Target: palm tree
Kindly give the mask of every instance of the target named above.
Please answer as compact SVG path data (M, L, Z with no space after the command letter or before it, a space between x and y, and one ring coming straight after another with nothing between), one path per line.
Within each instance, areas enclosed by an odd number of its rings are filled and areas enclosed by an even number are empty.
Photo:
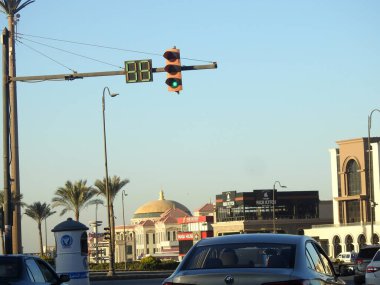
M80 180L73 183L70 181L66 182L64 187L61 187L56 190L55 195L52 200L52 208L60 206L64 208L63 209L60 214L62 216L68 211L74 211L76 221L79 221L80 210L85 207L94 203L90 200L97 194L97 190L89 186L86 186L87 180Z
M114 237L115 239L115 220L114 213L113 202L117 194L124 186L130 182L128 179L120 180L122 179L118 176L112 176L114 177L108 179L109 184L108 187L110 194L110 204L109 207L111 208L106 210L108 211L109 209L110 213L110 227L112 230L112 235L113 239L112 241L113 245L115 242ZM97 189L96 190L98 195L101 195L105 197L106 201L107 201L106 185L106 181L105 176L102 181L98 179L99 180L96 180L94 185Z
M40 255L42 258L43 254L43 249L42 234L41 225L42 221L46 219L50 216L57 212L51 210L50 205L45 203L41 204L41 202L35 202L32 204L27 206L26 211L25 209L25 214L33 219L37 222L38 226L39 235L40 249Z
M36 0L28 0L21 4L21 0L1 0L0 2L0 6L2 10L2 12L7 14L10 15L14 15L28 5L34 2Z
M12 210L17 205L21 207L24 207L26 204L20 200L24 199L23 198L23 194L18 194L20 195L15 194L15 192L12 192L11 200ZM5 247L4 240L3 229L4 228L0 227L0 237L2 249L3 254L5 251ZM0 207L3 207L4 209L4 190L0 191Z

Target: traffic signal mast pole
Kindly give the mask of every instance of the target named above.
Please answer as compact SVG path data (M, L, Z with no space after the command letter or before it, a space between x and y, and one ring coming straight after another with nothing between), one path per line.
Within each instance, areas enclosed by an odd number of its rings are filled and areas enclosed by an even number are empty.
M81 79L89 77L113 76L121 75L125 75L127 73L123 70L124 71L117 71L99 72L83 73L61 74L53 75L31 76L18 76L10 78L10 81L45 81L49 80L62 79L70 81L70 80ZM206 69L217 69L217 63L215 62L207 65L181 66L181 71L201 70ZM157 68L152 68L152 73L157 73L166 72L162 66Z
M17 135L17 130L10 130L8 118L9 113L9 95L10 85L17 82L43 81L56 80L66 80L68 81L90 77L113 76L122 75L127 76L127 70L117 71L96 72L84 73L60 74L53 75L31 76L13 76L11 75L7 76L9 62L4 60L9 58L5 55L9 52L4 45L4 40L9 38L3 33L2 37L3 43L3 51L2 49L3 56L3 120L4 118L3 127L3 146L4 180L5 202L4 200L5 245L5 253L12 253L12 215L10 186L9 150L9 138ZM213 61L213 63L205 65L181 66L181 71L185 71L209 69L217 69L217 63ZM160 67L156 68L151 68L151 73L158 73L167 72L164 67ZM18 170L14 175L17 177L11 177L18 182L19 176ZM18 158L18 149L16 149L17 155Z

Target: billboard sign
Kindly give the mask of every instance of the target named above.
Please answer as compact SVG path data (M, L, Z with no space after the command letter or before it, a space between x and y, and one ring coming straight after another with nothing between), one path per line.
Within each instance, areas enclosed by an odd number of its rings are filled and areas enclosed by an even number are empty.
M235 203L236 191L227 191L229 192L224 192L222 193L223 201L223 206L229 208L235 206Z
M254 190L254 191L256 198L256 205L259 206L272 206L274 201L274 204L276 204L276 194L273 198L273 194L275 194L273 190Z

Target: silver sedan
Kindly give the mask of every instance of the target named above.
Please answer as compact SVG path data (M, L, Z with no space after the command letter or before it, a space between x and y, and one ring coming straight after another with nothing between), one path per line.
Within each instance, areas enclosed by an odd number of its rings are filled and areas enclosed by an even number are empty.
M366 268L365 280L365 284L368 285L379 285L380 283L380 250L378 250L374 256L371 261Z
M223 284L243 285L247 284L254 285L258 284L273 285L284 285L341 284L346 284L335 272L332 264L328 257L319 244L313 239L308 236L280 234L238 234L204 239L195 244L185 257L173 274L164 281L163 285L197 284L218 285Z

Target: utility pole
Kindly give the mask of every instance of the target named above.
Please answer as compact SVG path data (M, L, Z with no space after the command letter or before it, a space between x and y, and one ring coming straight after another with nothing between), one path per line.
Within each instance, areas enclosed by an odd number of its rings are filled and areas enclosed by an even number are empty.
M9 152L9 85L9 59L8 55L9 51L8 49L9 33L5 27L2 34L2 38L3 76L3 152L4 190L4 205L3 209L4 213L4 254L12 254L12 213L11 200L10 177Z
M10 148L11 155L8 159L8 166L10 162L11 170L10 177L6 177L13 193L18 196L20 195L19 163L18 140L17 104L16 82L10 80L11 77L15 77L16 73L15 56L15 21L19 16L18 12L36 0L0 0L0 10L8 16L8 26L9 34L7 46L8 46L8 51L6 55L2 55L7 57L9 67L6 74L2 75L7 77L7 90L3 89L4 95L5 97L5 91L9 95L8 108L9 123L7 128L9 127L7 136L10 141ZM14 227L12 228L13 238L11 241L11 246L13 250L13 253L22 253L21 217L20 205L13 205L9 204L10 208L14 210L13 215Z
M20 195L20 186L19 163L18 134L17 95L16 82L11 81L9 85L10 107L10 133L12 134L10 138L11 154L11 192L18 196ZM12 251L14 254L18 253L22 253L21 219L21 212L19 203L13 205L14 210L13 215L12 240ZM9 76L12 78L16 76L15 40L15 22L14 13L10 13L8 16L9 36Z

